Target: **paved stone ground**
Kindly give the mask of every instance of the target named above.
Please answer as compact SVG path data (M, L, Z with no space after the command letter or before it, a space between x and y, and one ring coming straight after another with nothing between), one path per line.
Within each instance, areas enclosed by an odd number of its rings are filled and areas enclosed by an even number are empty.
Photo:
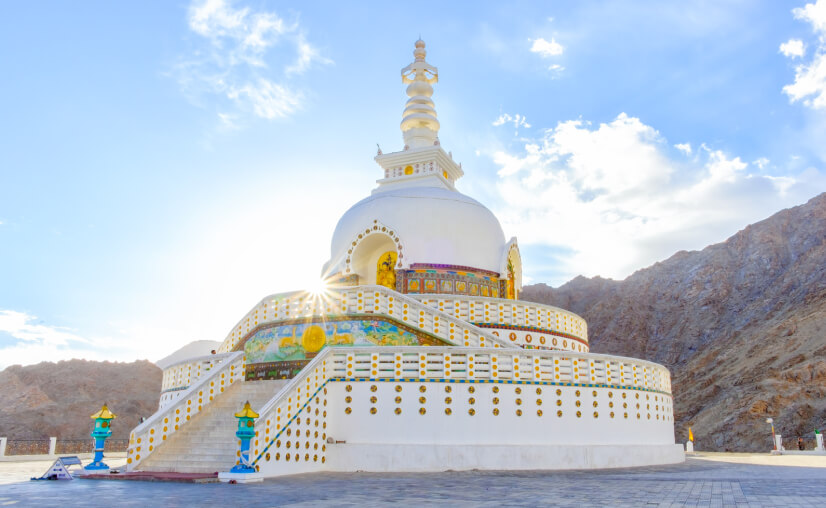
M31 474L4 472L3 480L17 482L0 485L0 506L86 506L102 504L121 506L196 506L201 505L250 506L384 506L392 504L411 506L622 506L795 507L826 507L826 457L771 457L767 455L704 454L677 465L597 471L525 472L503 472L481 471L418 474L332 473L300 475L246 485L157 483L151 482L79 480L63 482L22 482ZM18 469L33 470L32 463L18 463ZM40 462L40 471L49 464Z

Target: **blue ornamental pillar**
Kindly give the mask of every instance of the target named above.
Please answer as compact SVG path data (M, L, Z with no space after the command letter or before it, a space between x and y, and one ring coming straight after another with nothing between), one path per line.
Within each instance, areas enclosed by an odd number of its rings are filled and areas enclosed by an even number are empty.
M240 440L240 458L237 464L232 468L230 472L235 473L252 473L256 472L255 467L251 465L250 456L250 444L252 439L255 435L254 421L259 415L252 410L248 400L243 409L234 415L238 420L238 428L236 435Z
M105 403L100 410L90 417L95 420L95 425L91 434L95 441L95 453L93 462L84 468L86 470L108 470L109 466L102 461L105 441L112 433L110 423L117 416L109 410Z

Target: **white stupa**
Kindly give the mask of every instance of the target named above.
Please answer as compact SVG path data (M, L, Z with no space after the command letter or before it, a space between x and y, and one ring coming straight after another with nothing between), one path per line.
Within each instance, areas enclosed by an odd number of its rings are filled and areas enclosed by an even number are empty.
M265 477L317 471L440 471L450 469L538 469L623 467L684 461L682 446L674 444L673 411L669 371L659 365L637 359L589 354L587 327L583 318L560 308L520 301L522 263L515 237L508 241L496 217L482 204L454 189L463 169L439 144L439 123L432 97L439 70L427 63L424 41L415 45L415 61L401 71L409 99L402 115L403 150L375 156L383 172L376 189L341 216L332 238L330 259L322 269L328 287L321 294L304 291L274 294L261 300L229 333L215 355L188 358L166 368L158 412L132 431L127 460L129 470L196 472L223 471L220 478L251 482Z

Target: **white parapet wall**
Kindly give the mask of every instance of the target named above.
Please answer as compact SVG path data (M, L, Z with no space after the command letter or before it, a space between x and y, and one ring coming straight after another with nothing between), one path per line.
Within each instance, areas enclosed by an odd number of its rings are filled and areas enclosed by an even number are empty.
M552 306L524 301L461 295L427 294L407 295L420 301L428 306L492 331L495 336L520 347L531 349L559 349L580 352L589 352L587 326L583 318L572 312Z
M674 442L673 406L669 372L662 366L634 359L585 353L444 347L369 348L325 349L264 408L258 418L252 456L259 473L241 478L249 479L317 471L439 471L450 469L556 469L625 467L684 461L682 446ZM232 479L236 476L223 474L222 479Z
M235 357L234 353L224 353L191 358L166 367L163 372L161 392L159 403L159 410L181 397L189 387L223 362Z

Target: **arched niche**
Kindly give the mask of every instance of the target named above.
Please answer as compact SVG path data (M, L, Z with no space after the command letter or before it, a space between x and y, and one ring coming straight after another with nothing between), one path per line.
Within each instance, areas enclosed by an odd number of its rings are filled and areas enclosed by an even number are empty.
M503 252L502 262L500 272L500 278L503 282L502 289L503 293L502 297L509 299L518 299L522 288L522 264L521 255L515 237L507 243Z
M384 285L388 280L377 281L377 275L389 253L392 253L392 268L394 272L400 265L400 243L398 239L380 231L376 231L360 239L349 256L346 268L345 275L356 274L359 278L359 284L374 285L380 282Z

